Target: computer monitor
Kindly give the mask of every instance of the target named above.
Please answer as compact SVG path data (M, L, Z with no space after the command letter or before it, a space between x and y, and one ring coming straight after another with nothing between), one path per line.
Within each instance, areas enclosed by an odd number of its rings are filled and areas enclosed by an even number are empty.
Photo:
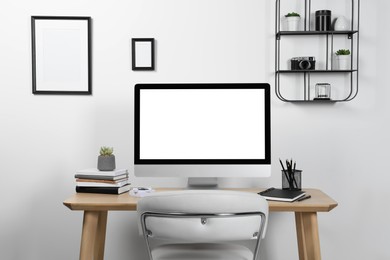
M134 146L134 172L136 176L149 177L175 177L206 178L206 182L200 181L203 185L208 184L208 180L214 179L210 184L215 184L215 178L222 177L269 177L271 172L271 152L270 145L271 141L270 120L270 85L265 83L217 83L201 84L139 84L135 85Z

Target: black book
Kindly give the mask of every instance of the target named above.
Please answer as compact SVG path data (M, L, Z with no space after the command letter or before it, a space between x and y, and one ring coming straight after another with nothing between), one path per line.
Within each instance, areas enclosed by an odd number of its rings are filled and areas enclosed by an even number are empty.
M273 188L271 188L264 191L257 193L268 200L291 202L292 202L304 196L305 196L305 192L300 190L288 190Z
M76 192L81 193L91 193L110 194L120 194L126 192L130 190L130 185L125 185L121 187L84 187L76 186Z

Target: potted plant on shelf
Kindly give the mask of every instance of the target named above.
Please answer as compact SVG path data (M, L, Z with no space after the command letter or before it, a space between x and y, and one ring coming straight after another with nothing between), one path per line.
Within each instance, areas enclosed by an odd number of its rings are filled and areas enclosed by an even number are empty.
M299 14L295 12L292 12L285 15L286 21L286 27L287 31L297 31L299 30L300 16Z
M100 154L98 157L98 164L97 166L98 170L103 171L112 171L116 168L115 161L115 157L113 154L113 149L112 147L108 147L104 146L100 148Z
M349 70L350 68L350 57L351 53L350 50L346 49L340 49L334 54L336 55L336 59L338 64L338 69L341 70Z

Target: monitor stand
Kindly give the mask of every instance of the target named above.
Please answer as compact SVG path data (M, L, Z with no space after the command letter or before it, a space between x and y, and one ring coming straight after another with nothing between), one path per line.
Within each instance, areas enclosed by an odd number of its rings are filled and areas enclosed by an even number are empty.
M214 189L218 187L218 179L213 177L203 177L205 178L197 177L192 177L188 178L188 189Z

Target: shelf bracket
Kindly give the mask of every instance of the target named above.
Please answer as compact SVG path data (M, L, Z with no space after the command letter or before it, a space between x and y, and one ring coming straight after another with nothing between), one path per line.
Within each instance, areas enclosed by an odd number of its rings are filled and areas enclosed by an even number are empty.
M348 33L348 39L352 39L353 36L352 33Z

